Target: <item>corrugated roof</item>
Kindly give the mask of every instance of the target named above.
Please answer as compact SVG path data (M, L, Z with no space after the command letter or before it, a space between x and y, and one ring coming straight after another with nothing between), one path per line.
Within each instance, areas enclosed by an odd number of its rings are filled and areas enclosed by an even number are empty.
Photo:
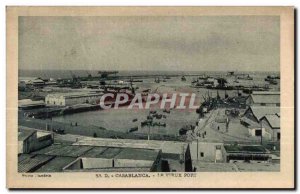
M110 168L97 168L87 169L89 168L83 169L76 169L76 172L150 172L151 168L152 167L118 167L120 168L116 167L112 167ZM124 176L126 176L125 174Z
M52 145L40 150L33 153L36 154L41 154L57 156L71 157L75 157L98 158L110 158L129 159L152 160L156 158L158 151L159 150L136 148L127 148L125 147L121 148L115 147L100 147L73 145Z
M280 128L280 117L279 117L276 115L267 115L263 117L262 120L264 119L269 123L272 128Z
M280 103L280 93L276 92L261 92L259 93L255 92L250 95L254 103L266 103L264 104L273 103L278 103L276 104Z
M280 95L280 92L278 91L253 91L252 94L257 95Z
M257 119L258 120L259 120L266 115L270 115L278 113L280 113L280 107L276 107L262 106L250 106L249 108L251 109L254 115Z
M58 144L53 144L50 146L48 146L44 148L37 151L33 152L33 154L45 154L54 150L59 150L67 146L68 145Z
M183 142L169 141L145 140L141 140L123 139L118 139L98 138L90 138L88 137L72 144L74 145L83 145L98 146L102 147L131 148L138 148L151 149L162 150L163 153L167 153L182 154L184 150L186 150L188 143Z
M48 162L42 166L37 170L34 172L61 172L63 168L64 167L76 159L75 157L64 157L58 156Z
M94 147L88 151L81 156L81 157L94 158L101 158L101 154L107 149L109 148L106 147Z
M35 155L29 154L19 154L18 157L18 162L20 162L24 160L34 156Z
M240 120L248 124L250 128L256 128L260 127L259 123L252 121L254 120L249 119L246 117L242 117Z
M18 172L32 172L39 168L41 166L46 163L53 158L53 156L39 155L29 158L26 159L19 162L18 163Z
M159 151L157 150L143 149L129 148L125 148L114 158L119 159L125 159L142 160L150 160L152 161L156 159Z
M99 155L99 158L113 158L119 154L123 149L121 148L112 148L110 147L107 149Z
M61 147L63 148L54 149L44 154L48 155L61 156L78 157L82 155L89 150L93 148L94 147L88 146L78 146L68 145L70 146Z

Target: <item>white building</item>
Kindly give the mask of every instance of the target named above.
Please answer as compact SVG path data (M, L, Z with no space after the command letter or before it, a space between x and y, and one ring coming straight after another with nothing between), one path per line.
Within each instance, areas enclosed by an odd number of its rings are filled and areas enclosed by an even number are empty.
M254 136L262 136L270 140L272 139L273 133L271 130L267 130L267 127L263 127L261 121L264 117L270 118L268 117L274 115L279 115L280 113L280 107L275 107L255 106L250 106L245 112L243 117L240 119L241 123L247 127L248 127L249 135ZM278 123L280 118L278 116Z
M72 93L63 93L49 94L45 97L45 101L47 105L67 106L71 106L71 105L87 103L94 104L98 104L103 93L82 92L81 92L76 92Z
M269 140L276 141L280 141L280 114L276 114L272 115L267 115L263 117L260 121L263 128L269 135Z
M224 161L223 150L223 143L205 142L194 141L190 143L190 147L191 157L193 161L212 162L222 162Z

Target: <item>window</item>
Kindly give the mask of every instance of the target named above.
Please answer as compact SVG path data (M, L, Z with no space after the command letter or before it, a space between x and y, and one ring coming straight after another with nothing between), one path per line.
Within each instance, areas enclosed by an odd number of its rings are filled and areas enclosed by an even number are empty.
M204 157L204 153L202 151L200 154L201 157Z
M276 103L276 106L279 107L280 107L280 103Z
M260 103L261 106L266 106L266 103Z
M261 136L262 134L262 130L260 128L259 130L255 130L255 136Z
M277 133L277 140L280 140L280 133Z

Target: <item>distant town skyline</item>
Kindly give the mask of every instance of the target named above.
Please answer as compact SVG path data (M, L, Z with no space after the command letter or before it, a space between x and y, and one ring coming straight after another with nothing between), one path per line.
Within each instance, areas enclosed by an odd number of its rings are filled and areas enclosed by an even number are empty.
M19 17L19 69L28 70L91 70L146 71L266 71L279 71L280 67L280 21L278 16L217 16L169 17L139 17L134 17Z

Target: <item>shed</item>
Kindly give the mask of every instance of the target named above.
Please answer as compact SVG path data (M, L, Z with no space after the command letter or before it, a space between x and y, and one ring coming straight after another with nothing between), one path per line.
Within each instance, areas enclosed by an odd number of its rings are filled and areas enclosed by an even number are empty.
M246 104L250 106L254 105L259 106L280 106L280 92L259 91L255 91L250 95L249 96L246 101Z

